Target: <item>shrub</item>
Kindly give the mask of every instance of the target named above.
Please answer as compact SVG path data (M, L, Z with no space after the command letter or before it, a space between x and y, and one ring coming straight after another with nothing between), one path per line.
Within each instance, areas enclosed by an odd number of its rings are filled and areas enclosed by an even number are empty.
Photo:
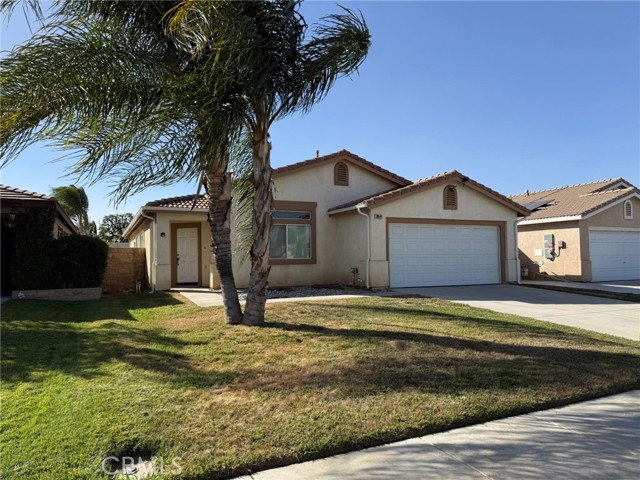
M70 288L97 287L101 286L106 270L109 247L104 241L96 237L72 235L59 238L52 243L55 250L59 287Z
M53 264L55 259L50 254L53 240L53 231L55 220L55 212L53 208L32 208L26 212L17 214L14 236L14 248L11 264L12 288L22 290L51 288L52 279L55 283L56 270Z
M53 231L55 220L55 210L46 208L35 208L17 215L13 255L11 266L13 288L17 290L100 287L106 270L109 246L97 237L75 235L65 236L58 239L53 239Z

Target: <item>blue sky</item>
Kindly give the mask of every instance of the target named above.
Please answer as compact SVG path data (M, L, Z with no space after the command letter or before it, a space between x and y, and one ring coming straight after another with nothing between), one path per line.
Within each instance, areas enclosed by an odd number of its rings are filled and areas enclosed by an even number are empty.
M381 1L377 2L343 2L347 7L361 9L372 33L372 48L357 76L339 81L326 99L309 114L285 119L272 127L272 164L276 167L314 157L317 149L324 155L344 148L413 181L455 168L474 179L506 195L621 176L640 187L640 2L411 2ZM63 177L68 162L51 162L61 154L41 146L31 147L1 172L1 183L49 194L51 187L74 182ZM193 183L153 189L132 197L116 211L135 213L145 202L163 197L194 193ZM1 50L9 50L30 35L19 9L8 23L2 19ZM91 205L90 216L97 221L117 210L109 204L109 180L87 188ZM302 8L308 23L337 9L334 2L306 2Z

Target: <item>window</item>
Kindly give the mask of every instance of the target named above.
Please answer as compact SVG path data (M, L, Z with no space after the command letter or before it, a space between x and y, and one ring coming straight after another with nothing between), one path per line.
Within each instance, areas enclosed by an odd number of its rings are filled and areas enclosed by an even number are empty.
M343 162L338 162L334 168L334 185L345 186L349 186L349 173L347 165Z
M631 200L628 200L624 202L624 219L633 219L633 208Z
M443 209L456 210L457 208L457 192L456 187L452 185L449 185L444 188L443 195Z
M282 264L304 264L315 263L315 219L316 203L308 202L275 201L272 213L272 220L270 250L271 263L275 265Z

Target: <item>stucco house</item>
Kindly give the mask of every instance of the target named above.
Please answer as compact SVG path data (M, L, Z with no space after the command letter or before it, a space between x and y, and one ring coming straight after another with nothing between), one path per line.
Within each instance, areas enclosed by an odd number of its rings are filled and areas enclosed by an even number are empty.
M534 274L539 273L556 278L577 281L599 281L640 279L640 191L622 177L585 184L564 187L512 196L511 199L531 210L532 214L518 223L518 240L522 265Z
M519 278L516 220L530 213L525 207L454 170L449 172L412 182L343 149L339 152L275 169L273 173L275 199L271 243L270 286L317 285L354 282L354 277L365 286L374 288L443 285L483 284L516 282ZM216 287L218 280L211 252L209 227L206 221L206 201L198 197L192 210L194 195L151 201L139 210L124 234L132 246L145 247L148 255L149 277L157 289L167 289L180 283ZM250 262L235 258L234 269L238 286L247 287Z
M0 208L1 230L0 239L1 251L0 255L1 287L2 293L11 293L11 286L10 277L14 235L13 230L17 216L32 208L51 208L55 210L56 216L52 234L54 238L78 232L72 221L56 200L50 196L0 184Z

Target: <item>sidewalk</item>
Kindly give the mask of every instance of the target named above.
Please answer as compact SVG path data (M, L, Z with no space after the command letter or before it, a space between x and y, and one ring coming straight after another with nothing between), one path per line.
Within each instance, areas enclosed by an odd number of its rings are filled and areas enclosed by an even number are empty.
M633 294L640 295L640 280L634 280L614 282L589 283L579 282L544 281L523 280L521 284L526 285L555 286L559 287L580 289L589 290L598 290L608 292L627 294Z
M580 479L636 479L640 470L640 390L612 396L559 408L513 417L328 458L265 471L242 477L241 480L303 480L442 479Z

